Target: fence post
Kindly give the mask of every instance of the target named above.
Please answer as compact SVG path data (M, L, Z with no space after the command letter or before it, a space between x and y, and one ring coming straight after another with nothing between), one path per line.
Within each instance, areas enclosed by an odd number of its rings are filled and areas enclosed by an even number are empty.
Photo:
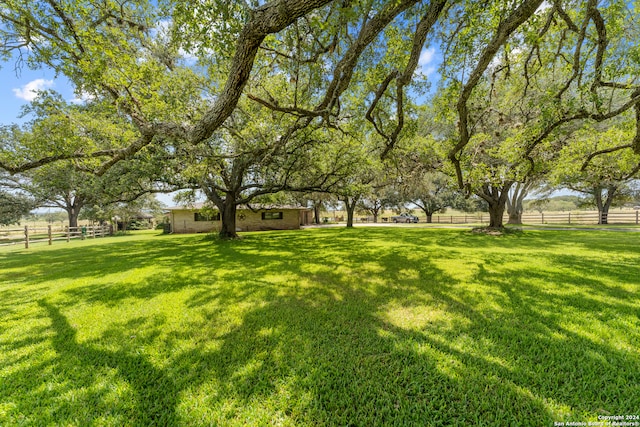
M568 223L570 226L571 222L571 212L569 212L568 215Z
M25 236L25 249L28 249L29 247L29 234L28 225L25 225L25 232L24 230Z
M92 225L91 230L92 238L94 239L96 238L95 225Z
M52 227L49 223L48 228L48 244L51 245L52 245Z
M69 226L65 226L66 234L66 241L69 242L70 240L70 228Z
M544 224L544 214L545 213L541 212L541 223Z
M451 224L453 224L453 217L451 214L450 219Z
M637 226L639 222L639 211L636 210L635 215L636 213L636 219L635 221Z

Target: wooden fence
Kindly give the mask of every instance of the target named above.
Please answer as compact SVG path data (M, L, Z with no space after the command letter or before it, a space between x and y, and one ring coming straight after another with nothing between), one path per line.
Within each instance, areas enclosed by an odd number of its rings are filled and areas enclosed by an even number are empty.
M64 241L68 242L73 239L79 239L83 240L87 238L105 237L113 234L113 229L110 225L95 226L67 227L54 229L51 225L44 227L34 227L24 226L23 228L9 229L0 229L0 246L5 246L23 244L25 248L29 248L31 244L47 242L50 246L55 241Z
M573 224L586 225L599 223L599 216L598 212L592 211L587 211L583 212L572 212L547 214L543 213L537 214L525 214L522 218L524 224L533 224L537 223L544 224ZM640 211L614 211L607 214L605 217L607 224L624 224L639 225Z
M530 213L526 213L522 215L522 224L548 224L579 225L594 225L599 223L599 215L597 211L578 211L580 212ZM433 223L489 223L489 215L485 214L453 215L434 215L432 219ZM625 224L638 225L640 218L639 211L620 211L616 212L609 212L606 218L608 224ZM504 220L505 225L509 220L506 214Z
M599 223L599 215L597 211L581 211L577 212L531 213L526 213L522 215L522 220L523 224L552 224L575 225L593 225ZM462 214L446 215L434 214L432 218L432 223L437 224L489 224L489 215L486 213L474 213L472 214ZM608 213L607 218L607 224L615 224L640 225L640 211L617 211ZM367 223L373 222L373 217L356 217L355 222ZM384 218L379 217L378 222L387 222L388 218ZM505 215L504 222L506 224L509 216ZM421 217L420 222L424 223L425 219Z

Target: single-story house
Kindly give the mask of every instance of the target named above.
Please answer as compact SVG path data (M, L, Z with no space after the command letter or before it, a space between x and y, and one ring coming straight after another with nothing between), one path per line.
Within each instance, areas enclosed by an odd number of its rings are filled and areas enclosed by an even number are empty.
M287 206L257 205L245 206L241 205L236 210L236 231L245 231L280 230L299 229L301 225L311 224L312 218L312 210L303 207ZM175 206L167 209L172 233L202 233L219 231L221 227L221 216L218 209L202 211L203 203L198 203L191 206Z

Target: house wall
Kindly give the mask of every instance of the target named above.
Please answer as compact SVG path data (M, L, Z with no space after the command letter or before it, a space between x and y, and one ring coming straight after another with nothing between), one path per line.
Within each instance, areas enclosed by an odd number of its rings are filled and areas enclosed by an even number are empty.
M220 230L220 221L194 221L194 214L198 210L172 210L171 215L172 233L202 233L218 231Z
M302 221L304 225L306 217L305 212L297 209L277 209L253 211L244 209L237 210L236 225L238 231L284 230L289 229L299 229ZM171 210L172 233L193 233L214 232L219 231L221 225L220 221L194 221L194 214L198 210ZM283 219L262 219L262 212L283 212Z
M236 223L236 227L241 231L255 231L281 229L299 229L300 225L299 210L275 209L267 211L262 210L255 212L248 210L238 210ZM283 212L283 219L262 219L262 212Z

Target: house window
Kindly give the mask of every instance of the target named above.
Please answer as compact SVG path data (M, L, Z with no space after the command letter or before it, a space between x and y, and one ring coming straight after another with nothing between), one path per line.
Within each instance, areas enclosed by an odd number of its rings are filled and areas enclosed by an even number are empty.
M270 212L262 212L262 220L272 220L283 219L283 212L274 212L268 211Z
M220 212L204 213L199 212L195 212L194 215L194 221L198 222L199 221L219 221L220 219Z

